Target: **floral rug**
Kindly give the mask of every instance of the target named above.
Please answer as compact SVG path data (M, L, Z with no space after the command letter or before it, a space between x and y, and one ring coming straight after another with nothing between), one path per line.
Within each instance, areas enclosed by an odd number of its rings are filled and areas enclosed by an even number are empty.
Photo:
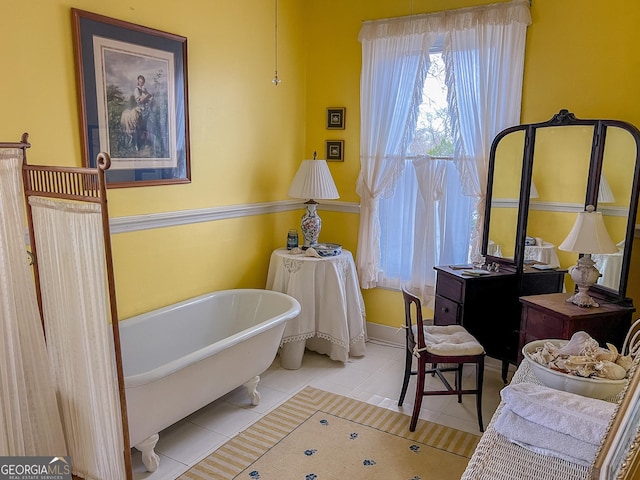
M426 421L419 421L415 432L409 432L410 416L313 388L307 387L232 439L181 476L179 480L210 480L227 479L250 480L338 480L355 479L402 480L449 480L460 478L479 440L478 436Z

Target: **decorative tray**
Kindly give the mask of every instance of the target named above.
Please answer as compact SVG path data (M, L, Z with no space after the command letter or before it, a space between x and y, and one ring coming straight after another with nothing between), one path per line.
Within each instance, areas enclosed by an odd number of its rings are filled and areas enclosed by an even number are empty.
M340 254L342 250L342 246L340 244L328 243L320 243L313 246L314 250L322 257L326 257L335 256Z

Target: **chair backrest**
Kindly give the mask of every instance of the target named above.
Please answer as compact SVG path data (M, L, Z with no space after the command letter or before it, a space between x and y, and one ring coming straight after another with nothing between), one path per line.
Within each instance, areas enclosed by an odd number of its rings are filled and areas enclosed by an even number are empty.
M412 351L417 344L420 350L425 347L424 330L421 302L420 298L408 290L406 285L402 285L401 288L403 294L405 313L405 321L407 344L407 348ZM417 340L415 334L417 331ZM415 311L415 315L411 314Z

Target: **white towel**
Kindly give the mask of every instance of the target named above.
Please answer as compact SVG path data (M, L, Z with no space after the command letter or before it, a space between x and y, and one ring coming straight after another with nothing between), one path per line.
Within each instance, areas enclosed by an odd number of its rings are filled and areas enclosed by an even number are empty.
M577 439L572 436L551 429L532 422L514 413L508 406L504 406L494 424L494 429L509 440L531 451L544 455L549 455L582 465L588 466L594 461L599 447L590 443Z
M505 387L501 392L501 396L505 404L516 414L531 422L570 436L594 445L600 445L612 416L616 405L612 403L550 388L540 385L525 382Z

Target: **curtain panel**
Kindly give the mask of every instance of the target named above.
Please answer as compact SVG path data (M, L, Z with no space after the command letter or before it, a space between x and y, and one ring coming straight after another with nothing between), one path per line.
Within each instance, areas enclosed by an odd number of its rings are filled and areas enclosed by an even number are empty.
M361 198L360 226L356 261L362 288L377 287L381 266L379 204L381 199L392 195L405 163L406 151L415 130L416 112L421 100L423 83L429 63L429 49L437 38L444 37L443 56L445 60L449 107L454 141L454 160L461 177L463 193L475 200L479 215L474 232L470 235L471 251L476 253L479 249L489 148L494 135L507 126L519 123L526 28L531 23L528 0L517 0L510 2L364 23L359 36L362 47L361 104L361 169L356 190ZM416 227L413 251L421 251L419 258L438 258L437 252L430 251L436 243L429 239L429 228L426 222ZM424 291L433 286L435 276L427 273L414 262L411 275L412 282L419 281ZM432 183L418 185L427 204L433 196L424 194L433 187L433 175L418 176ZM418 210L430 211L431 207L422 205ZM423 222L417 215L416 222ZM441 214L441 222L447 217Z
M112 332L101 206L96 204L33 196L28 199L32 212L37 250L49 360L55 381L62 423L72 464L72 473L87 479L127 479L123 458L124 442Z
M66 456L67 452L52 373L48 360L44 334L37 302L32 270L29 266L25 243L25 227L26 223L22 177L23 150L14 148L0 149L0 274L0 456Z

